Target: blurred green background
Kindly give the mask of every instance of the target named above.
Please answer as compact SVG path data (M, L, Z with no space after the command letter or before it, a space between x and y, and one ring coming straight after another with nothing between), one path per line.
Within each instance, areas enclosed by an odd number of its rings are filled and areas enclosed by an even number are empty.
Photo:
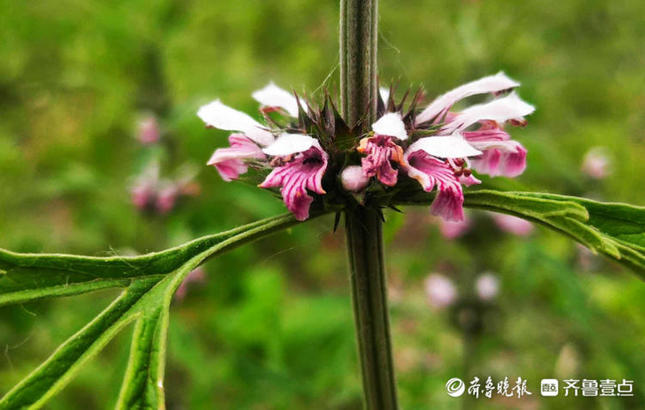
M53 0L30 1L0 0L0 247L21 251L71 252L98 255L144 253L285 211L271 194L242 183L223 183L214 169L203 166L214 149L225 144L227 133L205 129L195 113L199 105L218 97L231 106L256 114L250 93L271 80L317 99L325 86L336 93L338 85L337 47L338 1L283 0L212 1L200 0ZM566 239L538 227L526 237L500 231L486 214L472 212L473 228L456 240L445 239L426 208L409 209L403 214L387 213L386 236L394 344L401 408L616 409L645 408L645 285L624 269L585 253ZM483 183L500 188L554 192L643 205L645 105L645 1L533 0L527 1L381 0L379 65L382 85L423 86L429 97L500 69L521 82L520 96L538 107L527 128L511 131L529 150L527 172L516 180L488 179ZM360 409L361 394L342 232L332 233L333 218L322 218L221 256L206 265L207 279L193 282L172 308L166 385L168 409ZM106 305L116 290L0 308L0 394L5 392ZM127 359L129 328L46 407L53 409L101 409L113 406ZM186 163L195 165L202 194L182 198L169 213L141 212L132 204L129 189L151 161L159 162L162 176L170 178ZM539 398L540 378L634 379L634 398ZM452 399L444 391L450 377L473 378L525 378L533 395L522 399ZM442 273L456 284L460 297L451 307L432 308L423 284L431 272ZM586 151L601 146L610 165L606 178L593 178L580 171ZM156 114L162 134L160 143L145 146L137 141L137 123L146 112ZM499 296L488 302L477 301L473 280L486 270L499 277ZM464 330L464 316L481 324L477 332Z

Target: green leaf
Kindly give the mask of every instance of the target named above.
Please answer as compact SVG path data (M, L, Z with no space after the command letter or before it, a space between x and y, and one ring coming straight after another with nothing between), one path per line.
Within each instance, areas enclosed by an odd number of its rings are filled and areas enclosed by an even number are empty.
M465 193L465 206L509 214L539 223L568 236L586 246L595 253L601 253L630 268L645 278L645 208L621 203L604 203L576 197L539 193L515 192L504 192L489 190L477 190ZM417 192L411 195L399 194L400 199L394 198L394 204L411 205L429 205L434 198L433 194Z
M122 328L135 321L130 357L116 408L164 408L163 382L169 310L173 294L186 275L210 257L240 245L299 223L289 214L253 223L221 234L204 237L173 249L136 258L96 258L59 255L24 255L5 252L2 266L13 277L12 282L22 284L22 288L16 285L0 289L17 289L2 293L5 303L37 298L51 295L70 294L50 290L59 287L60 273L64 272L76 286L74 293L97 289L86 282L105 280L102 275L111 275L110 279L121 275L127 277L127 283L109 280L105 282L117 286L127 286L120 296L99 315L64 343L40 366L0 399L0 409L38 408L66 385L86 361L92 359ZM33 279L40 275L47 276L35 284L21 278L21 274ZM37 285L43 285L44 292L39 292Z
M42 364L4 396L0 401L0 408L4 409L33 408L39 408L58 391L64 387L85 362L95 355L125 326L136 317L130 313L131 309L150 288L154 286L155 281L150 279L135 282L98 316L70 338L63 344Z
M105 288L129 286L133 280L143 278L155 278L159 280L165 275L174 271L191 258L208 249L216 248L219 252L228 250L266 234L265 230L275 231L293 225L298 222L289 214L263 220L217 234L206 236L167 250L134 257L113 256L109 257L96 257L54 254L20 254L0 249L0 305L22 302L50 296L60 296L77 294ZM237 239L241 233L245 235L241 241Z

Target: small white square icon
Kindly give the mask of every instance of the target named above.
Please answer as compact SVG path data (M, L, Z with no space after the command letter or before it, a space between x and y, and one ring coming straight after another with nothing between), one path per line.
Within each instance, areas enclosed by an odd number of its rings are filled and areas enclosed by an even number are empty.
M542 379L541 382L541 387L540 391L542 396L553 397L558 395L558 380L556 379Z

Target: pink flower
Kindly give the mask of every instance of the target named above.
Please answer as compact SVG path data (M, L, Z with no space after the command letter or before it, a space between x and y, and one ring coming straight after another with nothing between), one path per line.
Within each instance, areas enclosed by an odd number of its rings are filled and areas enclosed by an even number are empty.
M480 299L486 301L490 301L496 298L499 292L499 280L497 276L492 273L488 272L479 276L476 281L475 286L476 292Z
M264 126L246 114L222 104L220 100L216 100L199 108L197 115L209 126L230 131L239 131L229 137L230 146L226 148L220 148L216 150L206 165L214 165L222 177L227 182L236 179L242 174L246 173L248 169L247 162L267 159L262 149L274 144L275 140L274 134ZM288 92L271 83L264 88L253 93L253 97L265 107L281 107L291 116L298 117L298 104L296 98Z
M466 184L479 183L476 179L470 177L470 170L466 168L467 162L461 158L481 154L471 146L459 135L420 138L405 151L404 159L408 176L417 180L425 191L431 192L436 186L438 193L431 207L431 211L434 215L438 215L450 221L463 221L463 206L464 198L461 183L461 177L466 178Z
M464 215L464 220L455 222L441 218L439 221L439 228L441 233L444 238L450 239L454 239L459 237L465 234L471 228L472 224L470 218L466 215Z
M359 152L367 156L361 159L363 174L369 178L374 176L382 183L388 186L394 186L397 182L398 170L394 169L391 162L402 163L403 152L400 146L396 144L390 136L376 135L375 136L362 139L358 148Z
M365 175L361 166L353 165L345 168L341 173L341 182L344 189L351 192L360 192L367 186L369 182L369 178Z
M501 128L498 123L491 121L482 121L479 129L475 131L468 131L463 133L465 139L474 147L484 153L481 156L472 158L472 167L477 171L494 177L500 175L508 177L514 177L520 175L526 169L526 160L527 150L518 142L510 140L510 135Z
M425 278L424 285L427 300L431 307L438 309L447 307L453 304L457 298L457 292L456 288L451 280L442 274L434 273Z
M140 143L146 145L152 144L158 142L160 138L160 131L156 116L150 115L141 119L138 123L137 138Z
M534 111L534 107L521 100L514 92L505 97L499 98L487 103L471 106L458 113L445 116L446 123L438 133L443 134L462 133L463 137L477 150L482 151L482 155L472 159L473 168L480 172L495 176L501 175L509 177L514 177L521 174L526 168L526 150L520 143L510 140L510 135L503 130L503 125L507 122L514 124L525 124L524 116L529 115ZM479 125L478 129L471 131L465 130L475 124Z
M506 214L492 213L492 217L496 225L502 230L509 233L520 236L527 236L533 231L534 227L532 223L518 217Z
M314 198L307 194L307 190L320 194L326 193L322 186L322 178L327 168L328 154L320 148L318 142L314 140L311 146L289 158L285 164L274 169L259 186L263 188L281 187L281 194L287 207L299 221L306 220L309 216L309 209ZM278 152L287 152L291 151L282 146L266 148L265 151ZM292 138L295 140L300 138Z
M237 178L242 174L246 173L248 169L246 162L253 159L261 160L266 158L260 147L254 142L242 134L230 134L229 139L230 147L217 149L206 164L215 166L223 180L228 182Z
M246 161L255 160L264 158L261 148L272 144L275 139L272 133L259 123L246 114L222 104L220 100L216 100L199 108L197 115L209 126L224 130L242 132L233 134L229 137L230 147L216 150L209 160L207 164L215 166L224 180L229 181L237 178L247 171Z
M388 186L393 186L397 183L398 170L394 169L392 163L403 164L403 150L394 140L407 140L407 134L399 113L387 113L371 126L375 134L373 137L367 137L362 139L357 149L359 153L367 155L362 160L362 167L364 175L368 177L375 177L382 183Z
M417 139L406 151L404 157L405 167L409 176L418 180L424 190L429 192L436 186L439 191L431 209L434 214L439 215L450 221L463 221L463 195L461 184L468 185L481 183L471 174L469 157L476 169L495 174L514 176L522 172L525 167L526 150L518 143L514 141L498 125L510 121L514 123L523 123L524 116L533 112L534 108L523 101L514 93L487 103L475 105L456 113L449 112L452 106L461 99L473 95L487 93L497 94L516 87L520 84L506 77L502 72L461 86L437 98L415 118L415 124L423 129L423 123L442 124L436 135ZM480 124L479 130L466 131L473 124Z
M603 147L594 147L587 152L584 157L582 166L581 168L583 173L594 179L603 179L610 175L610 167L611 163L606 151Z
M217 100L199 108L198 115L207 125L221 129L240 132L229 136L230 147L217 149L207 164L215 166L224 180L229 181L237 178L248 170L249 164L257 163L265 167L273 167L272 171L259 186L263 188L272 188L279 187L285 204L298 220L308 219L310 206L314 199L307 191L319 194L326 194L321 182L328 165L328 155L321 147L318 140L308 135L270 130L246 114L226 106ZM253 93L253 97L260 103L264 111L272 111L281 110L291 117L298 117L299 107L296 97L272 83L265 87Z
M491 121L495 123L502 124L508 122L519 125L524 125L526 120L523 117L534 112L535 108L531 105L521 100L517 94L514 92L504 97L498 98L486 103L471 106L449 117L445 124L441 129L441 134L445 135L463 131L475 124L485 121Z
M449 221L458 222L464 220L463 207L464 197L460 183L453 170L447 162L436 158L421 150L412 151L408 150L406 154L405 159L408 165L408 175L418 180L425 191L430 192L436 187L439 192L436 197L431 207L431 211L434 215L438 215Z

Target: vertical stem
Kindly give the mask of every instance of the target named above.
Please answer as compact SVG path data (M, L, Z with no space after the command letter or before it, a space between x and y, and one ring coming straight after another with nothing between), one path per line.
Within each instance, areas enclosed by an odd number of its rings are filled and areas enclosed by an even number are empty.
M378 0L341 0L340 21L340 68L341 90L341 105L344 118L350 127L358 123L365 132L376 117L378 87L377 82L377 44Z
M345 210L346 231L354 312L366 410L393 410L398 409L392 355L387 298L386 276L384 266L381 213L379 209L359 206ZM341 0L340 38L341 108L346 122L359 134L368 130L376 115L378 86L376 73L378 0Z
M393 365L386 289L386 277L384 268L383 249L380 210L362 207L346 210L346 229L353 303L366 409L371 410L397 410L396 386Z

